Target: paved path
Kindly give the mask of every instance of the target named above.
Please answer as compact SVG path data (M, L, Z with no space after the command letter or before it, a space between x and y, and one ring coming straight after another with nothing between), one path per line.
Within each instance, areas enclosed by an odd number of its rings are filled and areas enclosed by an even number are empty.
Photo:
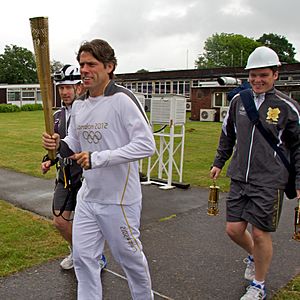
M245 266L242 261L245 255L243 251L233 244L224 233L225 219L225 208L224 204L225 194L221 194L220 201L220 215L216 217L211 217L206 214L208 190L195 188L184 190L178 188L171 190L162 190L154 185L142 187L143 191L143 206L141 232L141 237L146 255L148 259L155 293L155 299L202 300L239 299L248 283L242 279ZM0 299L13 300L60 299L71 300L76 299L76 279L73 271L62 271L59 266L60 260L54 260L44 264L4 278L0 278ZM286 201L283 210L279 230L273 234L274 246L274 256L267 283L268 295L272 295L300 272L300 257L299 250L300 244L291 239L293 231L293 212L296 201ZM51 218L51 202L53 186L53 181L34 178L26 175L0 169L0 198L8 201L20 207ZM111 257L109 249L105 249L105 253L109 261L108 270L103 272L103 280L104 300L125 300L130 299L127 283L123 278L123 273Z

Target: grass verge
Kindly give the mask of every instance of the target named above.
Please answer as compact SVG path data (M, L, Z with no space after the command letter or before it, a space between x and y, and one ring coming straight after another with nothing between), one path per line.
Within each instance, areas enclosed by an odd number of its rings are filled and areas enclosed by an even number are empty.
M59 257L67 253L67 244L53 226L51 221L23 210L19 209L12 205L4 201L0 200L0 277L5 276L10 274Z
M0 200L0 276L4 276L61 256L67 253L67 245L49 221L16 208ZM40 169L40 162L45 153L41 145L41 134L44 130L43 111L33 111L32 112L4 113L0 114L0 138L1 142L0 153L0 168L6 168L38 177L51 178L56 177L54 169L46 175L42 175ZM208 187L212 184L208 174L215 154L221 128L221 123L203 122L190 122L188 113L185 131L185 145L183 175L183 181L189 183L193 186ZM277 300L300 300L300 276L297 276L284 288L279 291L272 299ZM217 182L223 192L229 190L229 180L225 176L226 166ZM175 148L178 143L175 138ZM142 170L146 170L146 164Z

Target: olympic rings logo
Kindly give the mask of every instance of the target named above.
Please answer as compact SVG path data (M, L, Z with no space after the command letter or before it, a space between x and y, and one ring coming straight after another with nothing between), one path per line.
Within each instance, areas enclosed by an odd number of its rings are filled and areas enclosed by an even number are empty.
M88 141L87 142L91 144L91 143L98 144L99 142L102 138L102 134L98 131L83 131L83 133L82 134L84 139Z

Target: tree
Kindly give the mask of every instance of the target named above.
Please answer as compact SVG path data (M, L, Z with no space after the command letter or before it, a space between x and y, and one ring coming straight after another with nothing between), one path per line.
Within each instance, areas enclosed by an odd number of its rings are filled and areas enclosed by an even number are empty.
M204 53L199 55L197 60L195 62L195 66L199 69L203 68L222 67L228 67L245 66L248 57L251 52L257 47L261 45L261 43L252 39L239 34L232 34L225 33L217 34L217 33L209 37L205 42Z
M38 83L37 77L36 64L34 56L32 52L25 48L19 47L15 45L10 46L6 45L3 54L0 54L0 82L5 83L11 84L26 83Z
M53 60L50 62L51 74L53 74L57 71L59 71L62 67L63 69L64 64L59 61Z
M278 55L281 62L290 63L296 63L297 61L294 57L296 53L295 49L291 43L289 43L286 37L278 35L273 33L268 33L270 34L263 34L257 41L264 45L265 45L273 49Z
M138 73L144 73L149 72L149 71L145 69L141 69L135 72Z

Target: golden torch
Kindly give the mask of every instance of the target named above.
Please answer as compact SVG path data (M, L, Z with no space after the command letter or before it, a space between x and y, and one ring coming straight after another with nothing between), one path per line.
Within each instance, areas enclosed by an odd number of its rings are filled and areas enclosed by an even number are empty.
M210 189L208 201L208 205L207 214L211 216L217 216L219 212L218 204L219 198L219 186L216 185L216 181L214 179L213 181L213 185L209 187L211 188Z
M293 239L297 241L300 241L300 199L298 199L298 205L299 206L295 207L294 218L294 232Z
M34 18L30 18L30 23L33 42L34 49L37 68L38 78L39 80L42 98L44 115L45 125L46 132L52 136L54 132L53 116L52 111L52 102L53 98L52 91L52 86L50 68L49 48L48 27L48 17L36 17ZM48 155L51 160L54 160L56 157L55 149L51 151L48 151Z

